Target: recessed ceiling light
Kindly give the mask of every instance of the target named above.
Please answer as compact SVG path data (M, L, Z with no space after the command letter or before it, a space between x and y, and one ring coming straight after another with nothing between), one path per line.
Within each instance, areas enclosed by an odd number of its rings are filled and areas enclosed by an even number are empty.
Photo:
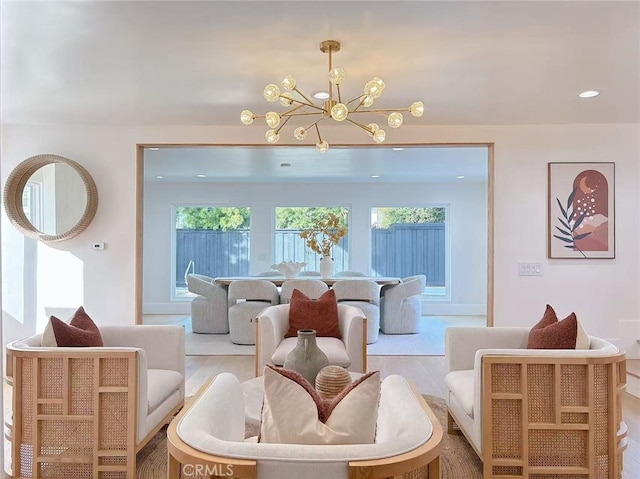
M401 147L395 147L391 149L394 151L402 151L405 149Z
M371 178L375 178L373 179L378 178L381 176L379 175L371 175Z
M291 167L291 164L289 163L282 163L281 162L280 167L285 168Z
M204 178L207 176L204 174L197 174L196 176L199 178Z
M466 177L463 175L459 175L455 177L458 179L463 179Z
M148 149L151 151L157 151L160 149L157 147L153 147Z
M330 95L328 92L324 91L317 91L312 93L312 97L316 99L323 100L329 99Z
M580 93L579 96L581 98L589 98L594 97L599 95L599 92L594 90L588 90Z
M162 179L165 177L161 175L157 175L156 178L158 179Z

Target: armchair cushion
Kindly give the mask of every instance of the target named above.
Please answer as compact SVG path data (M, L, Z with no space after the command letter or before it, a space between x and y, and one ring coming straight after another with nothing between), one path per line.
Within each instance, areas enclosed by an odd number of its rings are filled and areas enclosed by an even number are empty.
M295 372L267 367L264 372L264 399L260 442L271 443L302 444L374 444L380 392L380 372L372 372L354 382L335 398L330 400L323 400L308 382Z
M289 328L285 335L286 338L292 337L296 336L299 329L315 329L317 337L326 337L341 338L339 326L337 302L334 289L329 290L320 296L317 300L313 300L297 289L294 289L291 298L289 313Z
M147 369L147 391L148 413L153 411L176 391L179 391L184 384L184 377L179 372L171 370L153 369Z
M97 326L85 311L81 305L75 312L69 323L67 323L52 315L43 333L41 346L45 347L102 347L103 343L100 331Z
M445 379L445 383L451 392L458 400L460 404L468 415L473 418L474 414L474 369L469 370L463 370L453 371L446 375Z
M351 365L351 360L345 348L344 344L340 339L329 337L316 337L317 346L324 352L328 359L330 364L347 368ZM272 362L279 367L283 365L289 353L293 350L297 343L297 338L285 338L276 348L271 358Z

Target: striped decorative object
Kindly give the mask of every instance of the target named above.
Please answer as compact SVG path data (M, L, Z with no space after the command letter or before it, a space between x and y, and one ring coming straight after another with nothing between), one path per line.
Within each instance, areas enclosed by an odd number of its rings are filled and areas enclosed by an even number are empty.
M345 368L338 366L330 365L321 369L316 378L315 387L319 395L324 399L331 399L338 395L341 391L351 383L351 378L349 373Z

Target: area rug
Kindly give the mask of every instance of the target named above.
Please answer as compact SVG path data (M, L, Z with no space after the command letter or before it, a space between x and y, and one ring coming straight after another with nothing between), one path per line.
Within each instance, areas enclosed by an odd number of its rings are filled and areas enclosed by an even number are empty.
M448 435L447 430L446 403L444 399L426 394L424 398L438 419L444 430L442 445L441 463L442 479L482 479L482 463L464 437L460 435ZM167 461L166 428L162 428L152 439L137 455L137 479L166 479L167 473Z
M386 335L380 332L377 343L368 345L368 355L444 355L444 334L447 324L436 316L423 316L420 323L420 332L416 334ZM230 355L255 355L255 346L237 345L232 343L228 334L200 334L192 332L190 316L179 323L185 327L185 345L186 355L191 356Z

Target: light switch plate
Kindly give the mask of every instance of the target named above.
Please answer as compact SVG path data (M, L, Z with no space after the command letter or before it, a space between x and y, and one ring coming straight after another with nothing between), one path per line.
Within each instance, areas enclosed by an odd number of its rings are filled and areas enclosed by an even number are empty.
M518 262L519 270L519 276L542 276L542 263L524 262Z

